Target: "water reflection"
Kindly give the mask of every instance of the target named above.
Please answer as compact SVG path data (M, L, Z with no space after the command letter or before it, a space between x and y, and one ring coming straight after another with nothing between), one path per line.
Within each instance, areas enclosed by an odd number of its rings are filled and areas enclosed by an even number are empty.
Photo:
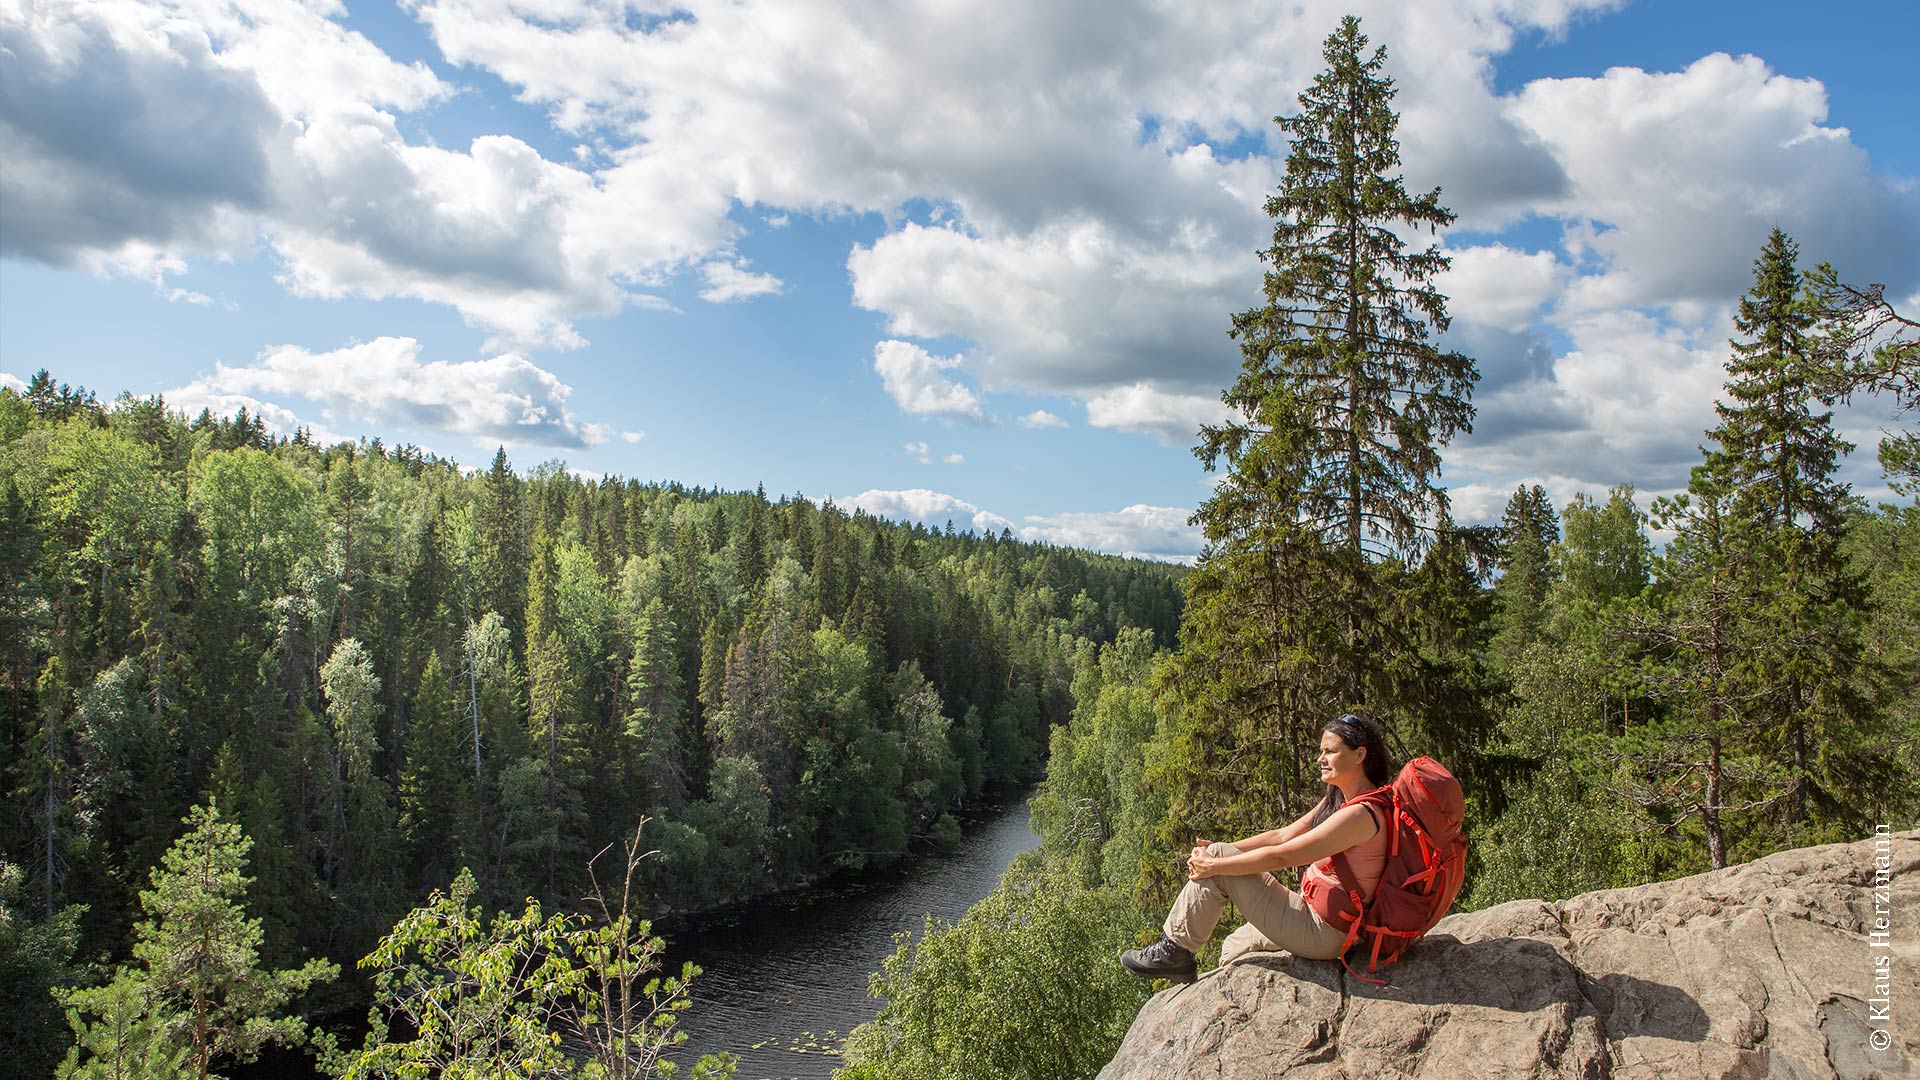
M903 869L767 902L755 908L670 928L673 967L690 958L706 972L695 982L693 1007L681 1016L689 1040L675 1056L686 1067L702 1053L729 1050L741 1058L740 1079L825 1080L840 1063L836 1048L849 1030L875 1016L881 1002L867 996L867 979L893 951L895 933L919 933L928 914L951 921L992 890L1015 855L1039 844L1030 828L1025 789L1012 789L973 808L962 818L964 841L954 853L918 857Z

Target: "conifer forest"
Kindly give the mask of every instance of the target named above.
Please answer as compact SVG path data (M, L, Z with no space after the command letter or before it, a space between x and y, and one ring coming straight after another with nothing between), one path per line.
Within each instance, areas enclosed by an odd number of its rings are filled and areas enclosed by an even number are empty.
M648 920L804 886L954 842L954 812L995 782L1040 780L1030 808L1041 842L965 917L904 942L872 983L882 1011L845 1044L846 1078L1091 1077L1110 1057L1149 989L1114 963L1115 952L1151 939L1193 837L1243 835L1289 821L1320 799L1311 761L1323 722L1356 706L1382 718L1394 756L1435 755L1464 781L1473 848L1464 908L1652 881L1913 823L1920 814L1920 325L1842 267L1808 264L1778 229L1755 252L1713 425L1685 491L1649 499L1624 475L1607 495L1557 504L1538 485L1515 490L1498 525L1456 523L1441 472L1447 445L1472 431L1475 360L1445 347L1445 196L1402 174L1385 56L1350 17L1325 41L1326 68L1280 121L1293 150L1269 200L1263 302L1220 320L1244 358L1224 397L1236 419L1200 430L1194 456L1215 481L1196 514L1208 544L1193 568L888 521L807 499L576 474L499 454L482 471L377 439L324 446L246 414L183 416L159 398L101 397L42 371L24 393L0 392L0 1052L26 1076L213 1076L276 1053L339 1076L659 1075L690 973L663 971ZM1846 444L1832 410L1867 398L1893 404L1905 425L1871 447ZM1877 454L1887 499L1868 500L1839 478L1850 456ZM727 1075L713 1057L681 1073Z

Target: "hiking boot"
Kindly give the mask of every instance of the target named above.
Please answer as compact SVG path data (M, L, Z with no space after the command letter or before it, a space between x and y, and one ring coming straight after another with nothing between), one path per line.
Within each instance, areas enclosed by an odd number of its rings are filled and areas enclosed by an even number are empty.
M1140 949L1123 952L1120 959L1124 967L1134 975L1149 978L1163 978L1178 983L1192 982L1196 976L1197 968L1194 954L1173 942L1163 933L1155 943Z

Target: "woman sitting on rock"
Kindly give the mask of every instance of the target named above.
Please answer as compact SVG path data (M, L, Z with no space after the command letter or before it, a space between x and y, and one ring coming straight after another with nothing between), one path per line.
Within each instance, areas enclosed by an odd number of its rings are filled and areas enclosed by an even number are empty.
M1157 943L1121 954L1121 962L1130 972L1145 977L1189 981L1196 975L1195 953L1212 933L1230 899L1248 922L1229 937L1222 948L1222 964L1248 952L1284 950L1307 958L1334 959L1341 954L1346 932L1325 921L1300 894L1277 882L1270 872L1292 866L1308 866L1301 887L1344 889L1330 857L1344 851L1363 899L1371 900L1386 863L1386 836L1369 805L1343 806L1349 799L1389 783L1394 774L1376 724L1350 713L1329 722L1321 733L1318 776L1328 788L1318 805L1291 824L1231 844L1198 842L1186 860L1189 880L1176 900Z

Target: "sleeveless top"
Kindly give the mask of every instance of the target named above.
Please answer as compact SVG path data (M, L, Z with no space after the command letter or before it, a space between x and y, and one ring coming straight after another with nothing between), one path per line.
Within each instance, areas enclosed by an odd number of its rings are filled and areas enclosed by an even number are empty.
M1380 827L1373 838L1343 852L1358 880L1357 885L1364 900L1370 901L1384 872L1387 855L1387 835L1384 827ZM1345 892L1345 886L1338 874L1333 858L1330 856L1313 864L1304 873L1302 878L1317 878L1321 884ZM1379 816L1374 814L1374 819L1379 825Z

